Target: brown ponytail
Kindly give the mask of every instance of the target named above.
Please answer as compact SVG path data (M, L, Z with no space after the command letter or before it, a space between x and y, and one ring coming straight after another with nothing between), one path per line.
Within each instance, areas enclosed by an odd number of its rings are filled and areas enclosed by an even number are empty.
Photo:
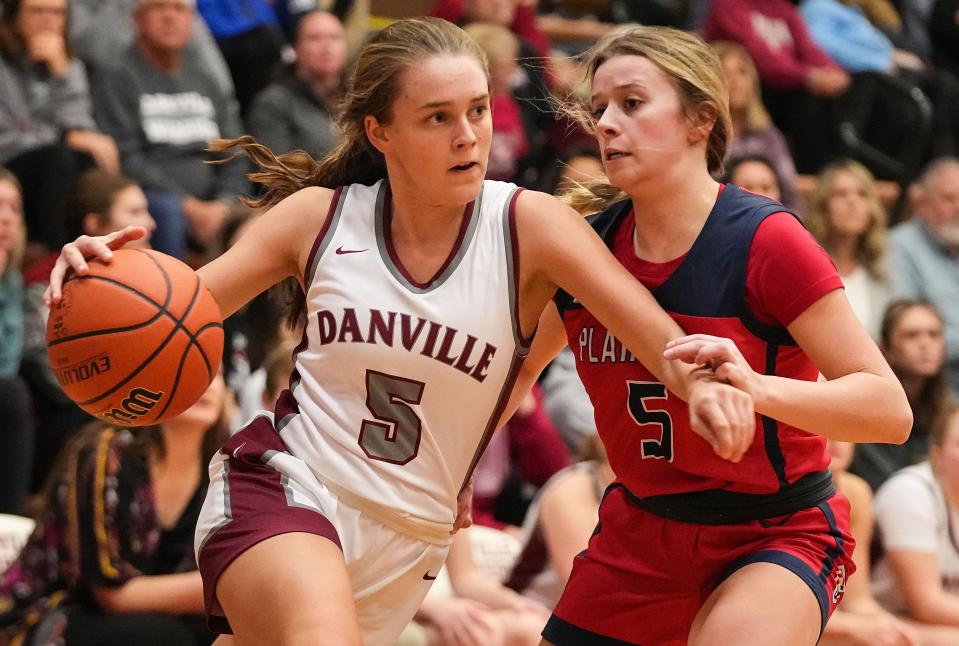
M370 184L387 177L385 159L367 140L364 123L366 116L373 116L381 123L390 123L394 99L400 95L405 72L418 61L431 56L446 55L474 57L487 72L486 57L475 42L462 30L447 21L435 18L415 18L395 22L373 36L360 53L337 117L337 125L345 140L320 161L300 149L279 156L250 136L212 142L211 151L247 156L257 170L248 176L264 188L258 197L245 201L250 207L269 207L302 188L313 186L332 188L355 183ZM306 314L305 297L295 279L288 279L279 288L289 307L287 323L294 327Z

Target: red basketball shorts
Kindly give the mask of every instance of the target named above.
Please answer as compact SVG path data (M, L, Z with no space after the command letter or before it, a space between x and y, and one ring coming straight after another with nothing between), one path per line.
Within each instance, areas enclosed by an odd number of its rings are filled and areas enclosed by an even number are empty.
M854 542L849 530L849 502L839 493L816 505L785 516L731 525L698 525L666 519L637 507L625 487L615 483L607 492L599 510L599 523L586 551L577 556L566 589L542 635L556 646L684 645L697 612L715 588L738 569L755 562L775 563L794 573L807 584L819 601L823 627L842 597L847 577L856 569L851 558Z

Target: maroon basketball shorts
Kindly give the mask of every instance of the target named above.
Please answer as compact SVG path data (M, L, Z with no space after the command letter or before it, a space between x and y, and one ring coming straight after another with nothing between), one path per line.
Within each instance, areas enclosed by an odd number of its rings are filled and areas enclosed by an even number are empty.
M195 543L198 564L202 577L209 624L216 632L232 632L216 593L220 576L238 556L257 543L287 532L303 532L323 536L340 547L353 592L364 645L392 644L412 618L445 560L450 539L447 531L443 541L431 542L389 526L389 520L371 507L360 510L321 482L303 460L289 453L268 417L258 417L231 438L210 462L210 486L199 518ZM284 577L303 572L293 563L278 564L278 571L286 567ZM323 572L308 572L309 577L323 577Z
M777 564L794 573L807 584L819 602L823 627L842 597L847 577L856 569L851 558L854 542L849 529L849 502L838 492L820 503L785 516L729 525L698 525L667 519L638 507L623 485L614 484L607 492L599 510L599 523L586 551L577 556L566 588L542 635L556 646L685 645L694 617L711 593L728 577L747 564L762 562Z

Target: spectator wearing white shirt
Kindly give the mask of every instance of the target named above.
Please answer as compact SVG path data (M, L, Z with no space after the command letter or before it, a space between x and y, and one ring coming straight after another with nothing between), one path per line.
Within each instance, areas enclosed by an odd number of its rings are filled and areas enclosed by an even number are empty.
M884 552L873 570L873 591L877 599L888 609L923 624L959 627L959 530L959 407L952 407L934 428L933 443L928 461L903 469L882 486L875 497L874 508Z

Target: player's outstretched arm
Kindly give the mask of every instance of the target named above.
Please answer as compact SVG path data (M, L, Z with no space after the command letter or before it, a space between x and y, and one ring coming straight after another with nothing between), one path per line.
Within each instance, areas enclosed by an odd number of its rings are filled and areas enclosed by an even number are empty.
M314 241L325 220L334 192L326 188L310 187L301 190L286 198L254 221L236 244L223 254L197 271L219 305L225 319L258 294L289 276L302 277ZM105 236L82 236L64 246L52 272L44 298L48 305L60 301L63 282L69 273L86 274L89 261L95 259L110 263L113 252L128 242L142 237L146 232L143 227L131 226Z
M667 342L683 334L681 329L658 304L649 292L614 258L603 242L577 213L551 196L526 190L518 198L516 216L520 253L520 319L524 331L532 331L540 314L558 287L571 294L596 316L643 364L675 394L689 402L692 428L711 444L719 457L738 461L751 444L756 429L751 397L744 392L717 382L709 373L666 360L663 355Z
M818 435L845 441L902 443L908 438L912 423L911 411L902 387L880 352L854 314L842 290L835 290L819 298L786 328L827 380L812 382L756 374L729 340L707 335L692 335L672 342L664 357L716 367L717 375L752 394L757 412Z
M225 319L257 295L289 276L296 276L302 285L304 272L315 239L326 220L334 191L325 188L309 187L297 191L274 206L256 220L233 246L222 255L196 271L218 302Z

